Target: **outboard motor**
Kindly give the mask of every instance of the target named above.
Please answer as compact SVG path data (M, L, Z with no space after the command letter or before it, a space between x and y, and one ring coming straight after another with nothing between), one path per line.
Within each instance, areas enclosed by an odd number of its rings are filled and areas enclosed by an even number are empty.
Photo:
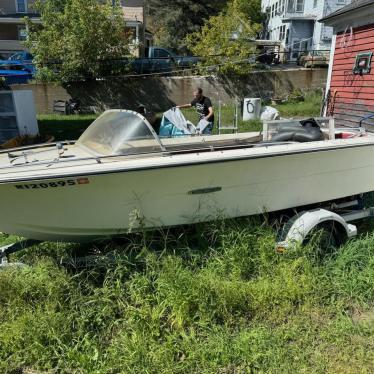
M311 118L306 120L300 121L300 126L284 126L279 130L278 134L272 137L271 142L285 142L289 141L300 142L307 142L320 141L324 139L323 133L314 118Z

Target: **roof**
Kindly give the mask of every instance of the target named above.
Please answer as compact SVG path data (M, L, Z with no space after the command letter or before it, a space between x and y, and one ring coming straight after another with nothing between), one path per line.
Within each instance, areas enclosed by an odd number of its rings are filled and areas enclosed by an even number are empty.
M324 22L333 18L338 17L350 12L367 6L374 5L374 1L372 0L352 0L352 3L343 7L338 10L319 20L319 22Z

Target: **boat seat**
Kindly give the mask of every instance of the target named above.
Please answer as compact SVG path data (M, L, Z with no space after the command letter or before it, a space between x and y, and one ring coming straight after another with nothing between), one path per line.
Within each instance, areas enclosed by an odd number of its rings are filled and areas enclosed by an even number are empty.
M309 142L320 141L324 140L324 135L319 126L314 119L301 121L299 126L284 126L279 130L277 134L272 137L271 142L286 142L290 141L297 142Z

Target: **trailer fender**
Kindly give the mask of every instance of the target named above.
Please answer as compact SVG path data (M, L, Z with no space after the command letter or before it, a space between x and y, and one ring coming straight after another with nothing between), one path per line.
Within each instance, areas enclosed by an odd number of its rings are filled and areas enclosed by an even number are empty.
M347 238L351 238L357 235L357 228L355 225L349 224L345 221L343 217L333 212L323 209L314 210L303 212L293 217L284 227L276 247L277 251L281 252L289 248L295 244L302 244L309 233L317 226L325 222L330 222L334 224L342 235L346 235Z

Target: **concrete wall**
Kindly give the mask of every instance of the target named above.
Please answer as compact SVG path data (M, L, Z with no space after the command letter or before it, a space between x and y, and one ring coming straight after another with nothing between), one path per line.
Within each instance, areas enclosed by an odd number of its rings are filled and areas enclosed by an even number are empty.
M140 104L144 104L149 109L157 112L166 110L178 104L185 104L191 101L194 88L199 87L203 88L205 95L210 96L215 106L220 99L223 103L232 103L236 98L253 97L269 98L283 96L296 89L307 90L325 87L327 76L327 69L294 69L290 70L265 72L254 72L243 78L234 80L230 79L220 79L211 76L203 77L193 77L121 78L75 84L64 87L51 84L46 85L42 84L16 85L12 86L12 90L25 89L33 90L38 113L52 113L54 100L66 100L70 98L80 98L84 107L93 107L98 111L114 108L136 109Z

